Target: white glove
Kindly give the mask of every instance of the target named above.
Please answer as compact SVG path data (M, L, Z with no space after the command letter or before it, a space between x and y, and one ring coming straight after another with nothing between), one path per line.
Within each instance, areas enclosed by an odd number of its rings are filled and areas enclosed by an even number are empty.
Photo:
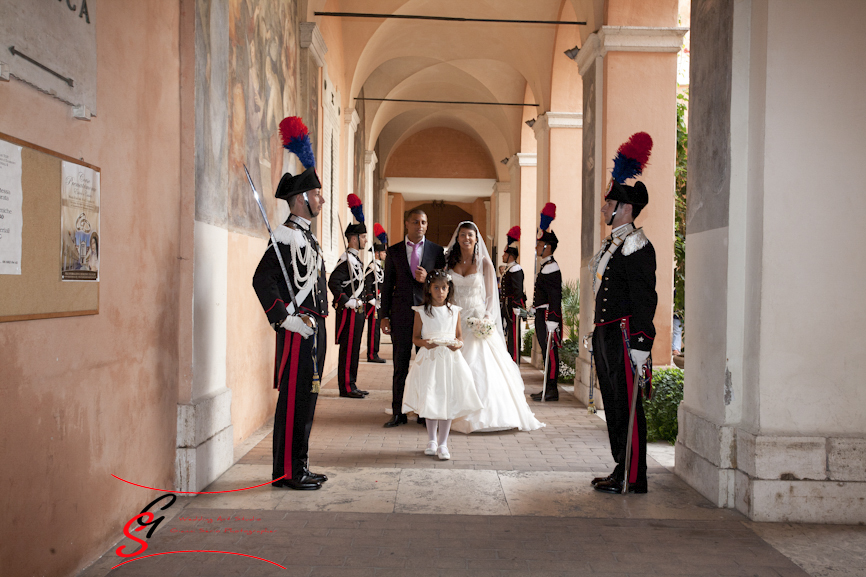
M559 325L560 324L556 322L547 320L549 321L545 321L545 324L548 332L550 333L554 332L558 329Z
M298 316L290 316L285 319L281 325L286 330L300 334L303 338L307 338L314 333L314 329L306 325L302 318Z
M381 302L379 298L376 298L375 301L375 305L376 309L379 309L381 306Z
M632 362L637 366L640 374L643 375L644 371L644 365L648 358L650 353L649 351L631 350L630 354Z
M358 304L358 303L357 299L353 298L351 298L346 302L345 307L348 308L353 309L357 308Z
M518 308L513 308L512 310L514 315L517 316L521 315L520 314L520 309Z

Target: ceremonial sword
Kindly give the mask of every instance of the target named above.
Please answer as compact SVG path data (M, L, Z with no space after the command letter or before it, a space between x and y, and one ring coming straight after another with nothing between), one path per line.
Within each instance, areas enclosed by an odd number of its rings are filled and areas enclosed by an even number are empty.
M630 408L625 459L625 471L622 494L627 494L628 490L631 467L632 436L636 414L636 407L638 394L643 391L646 384L645 376L641 374L638 366L631 359L631 350L629 337L626 328L627 319L620 320L621 331L625 343L626 353L628 360L633 372L633 376L632 397L630 403Z
M249 172L244 163L244 169L255 200L259 208L269 233L272 244L278 260L290 295L291 303L294 307L295 314L302 316L307 315L301 315L297 304L294 290L289 278L281 253L279 249L261 199L254 185Z

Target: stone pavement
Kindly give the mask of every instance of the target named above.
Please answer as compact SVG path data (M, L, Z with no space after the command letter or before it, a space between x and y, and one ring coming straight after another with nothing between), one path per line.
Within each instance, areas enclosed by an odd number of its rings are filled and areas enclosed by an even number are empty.
M588 485L591 478L612 470L605 423L562 390L559 403L529 403L547 427L533 432L505 432L450 436L451 461L425 456L426 430L413 422L390 430L381 426L389 417L391 366L361 362L359 386L372 392L366 400L338 398L334 378L324 386L319 402L311 441L311 468L331 478L320 491L299 492L269 487L179 499L148 543L147 554L175 551L219 551L223 553L188 552L141 558L111 571L123 559L111 550L80 575L84 577L151 575L215 576L452 576L639 576L648 575L853 577L866 575L866 528L752 523L735 511L716 508L649 456L649 494L624 496L598 494ZM269 481L271 468L271 436L267 426L236 451L237 463L206 490L227 491ZM529 394L541 389L541 372L524 365L522 370ZM135 551L136 544L125 538L119 541ZM650 454L669 454L663 447Z

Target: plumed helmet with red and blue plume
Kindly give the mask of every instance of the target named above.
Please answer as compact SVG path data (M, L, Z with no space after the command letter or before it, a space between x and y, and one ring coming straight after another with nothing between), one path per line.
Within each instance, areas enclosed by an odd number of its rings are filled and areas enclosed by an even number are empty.
M279 128L283 146L298 157L305 170L314 167L316 163L309 136L309 132L301 118L294 116L286 118L280 122Z
M547 231L550 225L556 216L556 206L554 203L548 202L541 211L539 228L543 231Z
M649 159L653 145L653 141L649 134L643 132L639 132L634 134L624 143L620 146L614 159L614 167L612 173L613 180L620 184L624 184L626 180L634 178L641 175Z
M519 226L513 226L506 234L509 245L519 241L521 234L521 230Z
M648 195L646 187L642 182L638 181L632 186L625 184L625 181L641 175L649 160L653 144L652 138L646 132L639 132L634 134L624 143L620 146L614 159L614 164L609 185L605 195L605 200L614 200L642 207L648 205Z
M348 194L348 205L352 213L356 220L360 223L365 223L365 218L363 212L363 205L361 199L357 195L353 194Z
M380 244L384 245L388 245L388 239L387 234L385 230L380 223L374 223L373 232L374 230L374 236L378 239Z

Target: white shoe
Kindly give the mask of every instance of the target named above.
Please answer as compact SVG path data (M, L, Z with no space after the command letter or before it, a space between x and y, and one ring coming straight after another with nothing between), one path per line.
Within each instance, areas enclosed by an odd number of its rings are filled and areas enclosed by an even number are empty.
M449 460L450 458L450 453L446 445L440 445L438 448L438 456L440 460Z
M434 440L429 442L427 447L424 451L424 455L432 456L436 455L437 451L437 441Z

